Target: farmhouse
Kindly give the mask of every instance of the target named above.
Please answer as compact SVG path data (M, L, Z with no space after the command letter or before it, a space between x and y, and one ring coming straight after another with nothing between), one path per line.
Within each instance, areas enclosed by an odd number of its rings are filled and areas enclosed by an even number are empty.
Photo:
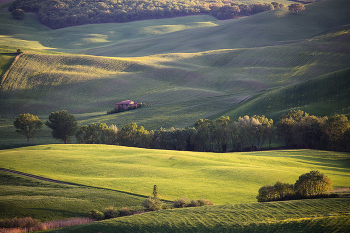
M123 109L125 110L129 108L130 107L134 108L135 107L137 108L138 107L138 103L133 102L135 101L128 100L127 100L120 102L116 103L116 109Z

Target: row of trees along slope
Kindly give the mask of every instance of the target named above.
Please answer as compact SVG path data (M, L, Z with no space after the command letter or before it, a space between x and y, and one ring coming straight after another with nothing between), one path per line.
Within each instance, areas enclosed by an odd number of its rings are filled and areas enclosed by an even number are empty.
M209 14L219 19L229 19L235 17L246 16L283 7L283 4L275 2L269 3L261 3L247 4L234 1L220 0L210 1L212 0L194 1L166 0L165 1L151 0L107 0L93 1L75 0L69 1L57 0L53 1L49 0L15 0L9 8L9 11L12 12L17 9L21 9L27 12L34 12L38 14L40 22L54 29L78 25L96 23L125 22L138 20L166 18L172 17L202 14Z
M350 151L350 122L345 115L334 115L330 117L322 117L312 116L299 110L295 110L281 116L275 128L272 120L262 116L250 116L239 117L237 122L232 122L228 116L222 116L214 121L207 119L200 119L195 122L194 127L190 127L185 129L176 129L172 128L168 130L161 128L157 130L148 131L143 127L133 123L126 125L119 130L115 125L107 126L105 123L85 125L79 128L74 116L63 110L63 111L51 113L45 125L52 129L52 136L57 139L61 140L65 143L70 140L71 136L75 135L78 143L95 144L107 144L158 149L200 151L212 151L227 152L225 151L261 150L265 142L270 142L276 136L285 143L288 148L298 148L321 149L343 151ZM33 138L41 129L43 124L41 123L40 119L29 114L22 114L15 120L14 125L18 132L26 136L29 143L29 138Z

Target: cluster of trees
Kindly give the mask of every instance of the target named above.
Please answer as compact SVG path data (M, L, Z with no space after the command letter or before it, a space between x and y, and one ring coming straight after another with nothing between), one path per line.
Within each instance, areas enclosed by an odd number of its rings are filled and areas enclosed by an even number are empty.
M229 147L233 147L234 151L242 151L246 145L248 150L260 149L268 138L270 142L273 134L273 121L264 116L240 117L237 122L232 122L227 116L223 116L214 121L206 119L200 119L195 122L194 127L190 127L185 129L176 129L172 128L169 130L163 129L147 131L143 126L139 126L135 123L127 124L119 130L114 126L108 127L104 124L97 125L93 124L81 127L76 136L79 143L92 143L113 142L110 144L118 144L123 146L127 146L149 148L173 150L206 151L213 151L226 152ZM114 135L110 134L112 128L114 128Z
M15 0L9 8L10 12L20 9L29 12L37 12L40 22L52 28L60 28L70 26L94 23L125 22L137 20L166 18L180 16L200 14L210 14L219 19L227 19L239 16L245 16L259 13L265 11L272 10L283 7L284 5L276 2L268 3L261 3L247 4L229 0L205 0L201 1L197 0L101 0L97 1L71 0L67 1L59 0Z
M119 129L115 125L107 126L105 123L85 125L79 128L74 116L63 110L64 111L50 113L49 120L44 124L52 129L52 134L53 138L61 140L66 143L75 135L78 143L93 144L106 144L158 149L175 150L200 151L214 151L221 152L234 151L261 150L263 145L268 142L270 148L271 140L277 136L280 140L285 142L286 147L298 149L320 149L340 151L350 151L350 122L345 115L334 115L330 117L320 117L312 116L299 110L294 110L286 114L281 115L275 128L272 119L269 119L264 116L250 116L239 117L237 121L232 122L228 116L222 116L214 121L207 119L201 119L196 121L193 127L189 127L185 129L178 129L172 128L169 130L162 128L155 130L148 131L143 126L139 126L135 123L128 124ZM22 114L13 122L17 132L26 136L28 143L30 138L33 139L38 132L42 131L43 124L39 118L30 114Z
M294 185L293 184L283 183L279 181L274 185L268 185L264 186L259 189L257 198L258 202L278 201L283 200L298 199L314 197L325 197L323 193L331 190L333 182L326 176L322 173L316 170L317 171L311 171L308 173L301 175Z
M300 110L294 110L286 114L281 115L277 124L277 135L279 139L283 140L288 148L292 148L301 149L305 148L312 149L321 149L337 151L350 151L350 122L345 115L338 115L338 114L328 117L319 117L311 115Z

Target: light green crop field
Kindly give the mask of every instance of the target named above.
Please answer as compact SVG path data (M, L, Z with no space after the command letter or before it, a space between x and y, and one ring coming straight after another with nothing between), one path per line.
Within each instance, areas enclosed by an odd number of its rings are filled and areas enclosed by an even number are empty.
M49 232L81 233L100 232L108 233L117 232L207 232L312 232L349 232L350 222L349 210L350 203L350 199L324 199L322 200L309 200L268 203L258 203L214 206L161 211L97 222L80 226L71 227Z
M0 174L0 219L11 218L17 217L18 218L31 217L43 221L57 220L75 217L83 217L89 211L94 209L102 211L107 207L113 206L118 209L124 207L141 209L140 203L144 200L144 197L129 194L111 190L71 185L52 183L1 171Z
M41 145L0 151L1 167L58 180L96 187L106 188L143 195L151 195L154 184L158 186L160 198L171 201L182 196L186 196L192 199L207 198L215 204L256 202L256 196L260 187L280 181L294 184L300 175L313 170L319 170L324 173L334 182L333 187L337 188L348 187L350 183L349 170L350 154L346 153L308 150L270 151L243 153L207 153L142 149L117 146L95 145Z

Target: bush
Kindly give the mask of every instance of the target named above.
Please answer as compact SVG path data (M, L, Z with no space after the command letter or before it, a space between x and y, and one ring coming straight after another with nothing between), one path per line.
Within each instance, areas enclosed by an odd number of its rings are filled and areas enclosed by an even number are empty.
M99 221L104 219L104 215L103 213L96 210L92 210L88 212L85 214L85 218L86 217Z
M182 208L187 207L187 206L190 202L190 201L187 197L184 197L174 200L173 205L174 208Z
M297 194L301 197L306 197L314 195L319 195L331 189L333 182L326 176L318 171L309 171L311 172L301 175L295 184L295 190Z
M39 225L39 221L36 219L32 219L31 217L21 218L17 219L16 217L12 219L10 219L0 220L0 228L30 228L35 227Z
M105 208L104 213L104 219L109 219L118 217L120 213L119 212L118 210L111 206L112 207L109 207Z
M21 20L23 20L25 17L25 11L21 9L16 9L12 11L11 14L12 15L14 19Z
M202 206L213 205L213 204L210 200L204 199L201 199L197 200L197 202L198 206Z
M120 217L132 215L132 211L127 207L124 207L120 209L119 214Z
M163 203L159 198L150 197L146 199L142 202L142 206L145 207L146 210L151 211L157 211L162 209Z
M173 208L177 208L194 207L210 205L212 205L214 204L210 201L206 199L201 199L197 200L197 201L193 199L191 201L190 199L186 197L181 197L183 198L177 199L173 202Z

